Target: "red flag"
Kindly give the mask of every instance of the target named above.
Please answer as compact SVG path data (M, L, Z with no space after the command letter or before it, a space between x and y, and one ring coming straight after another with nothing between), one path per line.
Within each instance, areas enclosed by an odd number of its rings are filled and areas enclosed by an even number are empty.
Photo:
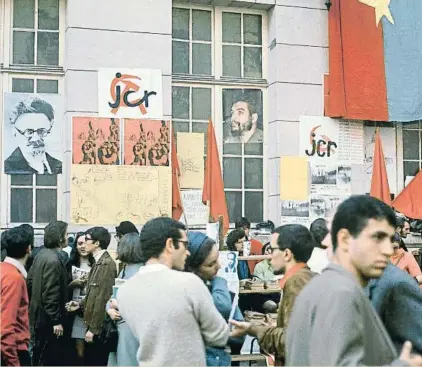
M171 151L171 156L172 178L172 218L178 220L179 220L183 212L183 207L180 193L179 184L178 185L180 174L180 169L177 156L175 141L174 136L172 136Z
M393 206L396 210L410 218L415 219L422 220L422 169L412 180L401 192L392 203Z
M213 125L210 118L207 133L207 152L202 200L205 205L209 202L210 214L214 221L218 221L219 216L223 216L223 233L226 234L229 228L229 218L227 206L224 189L224 185L220 163L216 139Z
M378 127L376 131L375 142L375 147L373 157L373 170L372 175L370 196L377 198L382 201L391 206L391 199L386 168L385 164L385 160L383 150L380 136Z

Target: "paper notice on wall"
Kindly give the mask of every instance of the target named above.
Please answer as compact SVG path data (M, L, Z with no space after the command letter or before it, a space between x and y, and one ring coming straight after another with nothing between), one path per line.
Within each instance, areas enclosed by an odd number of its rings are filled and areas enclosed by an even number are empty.
M303 201L299 201L283 200L281 206L281 223L284 224L293 224L291 223L307 225L309 224L309 200Z
M184 212L186 219L187 225L206 225L208 221L209 214L209 210L208 206L202 203L202 190L181 190L182 200ZM181 221L184 221L184 217L182 215Z
M309 183L308 176L309 166L307 157L292 157L286 156L280 158L280 200L292 200L301 201L308 200L309 194Z
M311 194L325 194L334 195L340 193L337 185L337 179L338 165L334 164L311 164Z
M351 167L351 171L352 171L351 175L352 179L351 184L351 194L354 195L362 195L366 194L366 172L364 164L352 164Z
M339 153L338 152L338 142L339 134L338 121L330 118L318 116L300 116L300 142L299 146L300 150L300 156L309 157L310 161L318 160L329 161L334 161L338 160Z
M71 170L71 222L75 224L90 225L114 225L126 219L136 224L144 224L150 219L161 216L171 216L171 167L151 167L91 165L72 165Z
M397 182L396 149L396 133L395 128L388 128L380 127L379 130L383 148L390 191L390 193L397 193ZM366 176L365 181L365 192L369 194L371 185L373 161L373 157L375 145L375 127L364 127L364 136L365 140L364 144L365 168L365 172Z
M309 161L330 162L335 161L347 163L363 163L363 147L364 135L362 122L348 121L344 121L321 116L300 116L300 156L305 156L309 157Z
M364 160L364 130L363 123L358 121L352 121L340 120L338 122L339 132L338 139L339 151L338 160L342 162L347 162L351 163L362 164Z
M177 133L177 154L181 171L180 186L181 188L196 189L202 189L204 181L204 160L203 156L204 152L204 133Z

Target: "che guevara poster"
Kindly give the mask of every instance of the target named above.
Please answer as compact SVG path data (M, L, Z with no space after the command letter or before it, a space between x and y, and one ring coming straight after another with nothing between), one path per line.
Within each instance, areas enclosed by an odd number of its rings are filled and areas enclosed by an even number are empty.
M115 68L100 68L98 72L98 86L99 116L104 117L150 119L163 119L163 102L162 79L161 70L153 69L137 69Z

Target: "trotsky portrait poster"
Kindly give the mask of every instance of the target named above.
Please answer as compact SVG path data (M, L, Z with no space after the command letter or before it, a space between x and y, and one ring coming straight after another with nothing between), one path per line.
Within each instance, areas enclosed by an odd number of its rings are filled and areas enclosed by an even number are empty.
M61 96L56 94L9 93L4 93L4 100L3 136L2 140L4 163L4 173L9 174L62 174L63 146L62 140L63 114Z
M72 142L72 164L92 164L115 165L120 164L120 120L115 118L78 117L73 117Z

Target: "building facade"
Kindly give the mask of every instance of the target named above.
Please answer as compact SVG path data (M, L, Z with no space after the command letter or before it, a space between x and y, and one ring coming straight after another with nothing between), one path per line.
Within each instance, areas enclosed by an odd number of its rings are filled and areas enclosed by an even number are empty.
M164 117L172 120L175 132L206 132L209 117L214 122L231 222L243 215L255 223L268 219L280 224L281 210L279 175L280 157L299 155L299 116L324 116L324 76L328 71L328 13L324 0L199 0L193 1L149 0L89 0L0 0L0 93L39 93L58 94L63 108L63 117L56 117L62 132L61 149L63 168L61 174L41 175L31 174L21 175L4 173L5 149L0 153L0 226L6 228L22 223L31 223L40 230L52 219L70 220L71 119L75 116L98 116L97 69L111 67L161 69L163 77ZM422 122L416 121L412 123L378 123L393 130L394 168L389 172L394 194L404 187L406 177L415 175L422 165ZM246 144L233 143L227 135L234 113L248 113L260 131L258 138ZM7 106L2 97L0 104L2 147L8 137L5 133ZM378 124L361 121L368 127ZM236 102L245 102L251 107L244 107Z

